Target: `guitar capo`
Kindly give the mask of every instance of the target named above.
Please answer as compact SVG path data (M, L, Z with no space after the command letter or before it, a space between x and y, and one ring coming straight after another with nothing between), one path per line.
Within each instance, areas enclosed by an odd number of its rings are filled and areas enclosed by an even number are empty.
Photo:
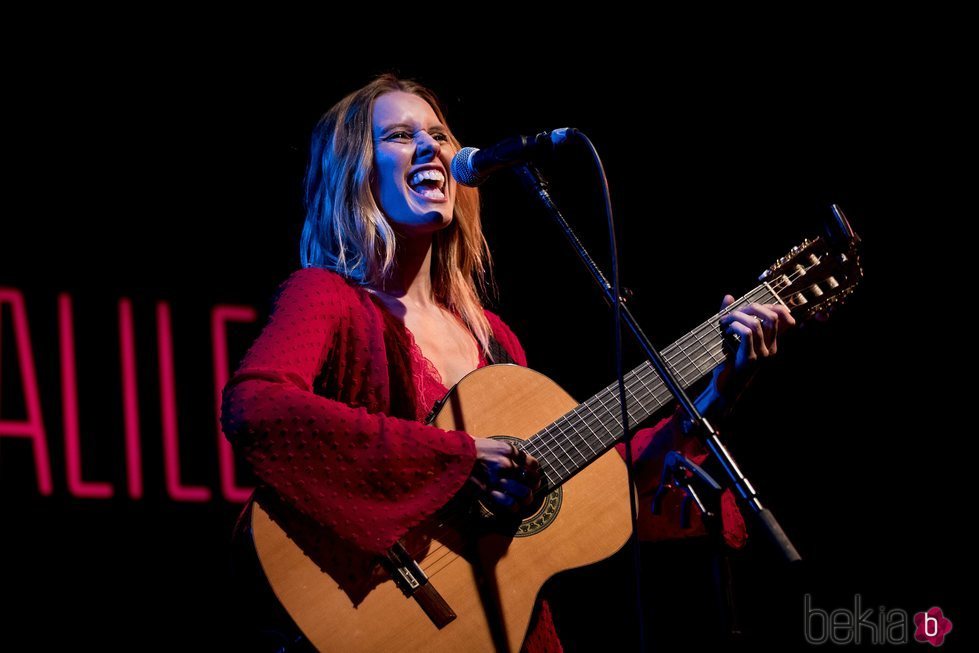
M669 490L675 487L680 488L685 492L680 515L681 527L685 529L690 528L690 506L691 502L695 503L705 519L712 519L715 515L705 505L694 483L699 482L714 492L720 492L722 488L707 472L679 451L671 451L666 454L660 483L652 499L651 510L652 514L657 515L661 514L662 499Z

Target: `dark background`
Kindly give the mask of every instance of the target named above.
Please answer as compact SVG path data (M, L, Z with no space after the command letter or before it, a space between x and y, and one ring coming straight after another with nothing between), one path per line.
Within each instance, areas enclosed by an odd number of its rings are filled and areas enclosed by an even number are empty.
M5 517L0 564L4 602L0 640L36 647L224 649L239 645L229 589L228 546L238 507L219 498L208 312L217 302L255 306L262 319L231 332L233 364L258 332L274 288L296 267L302 222L301 187L309 134L318 116L345 94L386 69L416 78L437 90L462 143L484 147L503 137L571 125L591 136L604 160L618 222L623 283L634 291L633 310L657 345L667 345L714 311L725 292L741 295L768 265L805 237L818 234L832 201L840 204L864 239L864 286L832 321L787 336L779 356L745 398L728 434L730 447L806 560L803 570L787 571L754 528L749 548L737 555L737 588L749 644L804 649L801 596L828 610L850 607L859 592L866 606L918 611L939 605L956 626L945 644L954 647L969 637L965 593L964 428L973 397L952 371L972 368L971 328L957 317L972 295L964 286L972 258L963 230L975 213L965 192L969 130L954 38L933 47L912 42L791 49L791 33L774 47L743 43L703 60L690 47L628 55L599 55L578 41L548 51L534 66L453 64L391 55L357 63L330 46L311 55L265 46L226 48L209 40L142 43L135 37L59 50L38 66L13 62L6 83L7 200L0 229L0 283L25 293L55 481L54 495L39 497L28 445L10 437L0 441L0 495ZM532 365L583 400L614 378L608 312L565 243L509 175L501 174L483 186L484 220L501 291L496 308L521 338ZM561 582L554 606L567 651L597 651L611 631L627 639L627 565L620 559ZM85 478L114 482L118 496L111 500L76 500L66 490L57 347L56 296L68 291L74 302ZM173 310L183 482L210 486L217 497L207 504L173 503L163 488L153 310L161 299ZM124 295L134 300L146 493L138 502L125 497L115 303ZM587 157L572 152L550 171L556 197L600 263L607 269L606 237ZM675 603L705 591L702 551L693 546L647 550L646 586ZM2 315L2 417L23 418L8 310ZM689 609L677 608L675 620L655 622L659 632L697 621ZM415 44L437 53L438 35L421 31ZM630 345L627 365L641 360Z

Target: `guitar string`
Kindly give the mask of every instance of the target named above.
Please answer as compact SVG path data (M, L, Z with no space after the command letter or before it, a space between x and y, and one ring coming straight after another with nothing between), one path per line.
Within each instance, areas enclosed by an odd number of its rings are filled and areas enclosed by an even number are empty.
M701 363L708 359L717 364L718 355L723 354L723 340L717 337L715 342L721 342L721 347L703 347L700 337L701 332L709 333L713 339L716 335L716 320L730 312L736 310L753 301L757 301L764 295L771 292L765 285L761 285L748 293L723 311L715 315L714 319L705 321L686 337L686 341L697 340L701 345L701 350L707 353L698 355L696 359L691 359L688 354L684 356L690 364L681 366L679 372L685 383L692 383L682 375L692 367L698 370L694 380L698 380L710 372L703 372L700 368ZM630 374L639 382L626 386L631 390L641 385L646 391L646 395L654 397L661 407L665 403L660 400L660 396L671 398L669 391L665 393L650 391L643 381L652 376L657 376L648 362ZM439 562L451 551L452 543L437 539L439 535L434 535L433 539L440 542L440 546L430 551L421 562L429 562L426 568L430 568ZM681 357L677 355L682 348L684 339L682 339L666 350L665 357L671 366L675 366L675 361ZM617 415L613 415L610 420L599 419L588 422L586 418L581 421L587 426L592 425L597 421L608 431L608 422L621 426ZM457 521L453 516L448 516L437 528L445 529L450 522ZM587 405L591 401L598 398L601 404L601 397L604 392L600 392L582 405ZM437 558L431 557L444 548L449 548L449 552L445 553ZM602 442L601 447L607 451L607 447ZM618 401L614 409L618 411ZM589 447L594 453L594 449L589 443ZM615 387L615 383L609 387ZM575 428L576 433L581 434ZM461 539L461 533L457 539ZM419 551L414 557L418 557ZM610 440L610 444L615 440Z
M574 432L581 436L571 419L575 418L589 430L593 432L596 423L601 425L611 437L608 442L616 441L621 433L620 409L617 397L609 397L613 404L611 410L604 400L618 384L614 383L588 400L527 441L526 450L533 455L541 453L546 446L547 460L556 462L565 468L557 480L565 479L589 458L582 456L580 461L558 441L568 433L564 425L570 425ZM682 339L666 350L665 358L686 386L692 384L710 372L723 352L723 338L717 337L712 347L702 348L696 359L691 359L683 344L699 338L699 332L714 332L714 321L707 321L692 332L694 336ZM659 409L672 398L664 384L650 392L644 381L658 376L648 362L628 374L647 390L646 395L652 397L658 404L652 413ZM593 455L601 454L608 448L606 441L599 437L597 451L588 439L583 439ZM632 395L632 404L641 408L650 402L644 397L639 399ZM755 299L750 292L741 302L736 302L732 307L741 306ZM596 400L602 408L605 416L595 414L591 407ZM627 396L637 387L636 383L626 384ZM689 364L678 365L676 361L681 357L687 358ZM648 413L632 420L635 424L646 418ZM593 414L594 420L584 414L583 407ZM702 369L702 364L707 360L712 361L709 367ZM696 369L696 373L687 379L690 368ZM555 452L555 443L560 453ZM766 293L756 292L760 296ZM614 424L614 429L608 427Z
M716 324L717 319L754 301L759 301L762 295L773 294L762 284L748 293L726 309L700 325L684 338L665 350L664 357L671 366L677 369L677 373L684 383L689 385L709 374L710 368L706 372L700 368L705 361L711 361L711 368L717 365L724 350L723 338L717 337ZM602 400L602 395L618 384L614 383L603 391L594 396L574 410L562 417L580 438L581 432L566 418L585 406L595 419L578 416L581 423L587 427L586 432L593 431L596 423L600 424L610 434L609 424L617 425L621 433L620 411L616 400L613 412ZM660 382L660 388L651 391L644 381L654 377L659 382L658 376L648 361L629 374L631 378L626 387L629 394L640 386L645 390L645 397L632 397L634 405L640 401L648 403L649 396L659 405L648 414L652 414L673 398L669 391L661 392L665 385ZM433 539L440 542L439 546L428 552L420 563L428 563L424 569L430 569L452 551L453 543L446 538L439 539L439 535L434 535ZM689 341L697 340L700 352L694 359L683 349L684 340ZM598 442L601 450L597 451L588 440L581 438L594 455L600 455L609 449L608 445L600 438ZM605 418L595 414L588 404L597 399L609 417ZM448 516L436 529L447 530L450 523L466 515ZM702 346L701 333L708 334L715 342L713 346ZM521 447L533 455L540 453L540 448ZM692 381L685 377L691 368L697 370ZM449 550L433 560L433 556L444 548ZM560 419L538 435L542 435L562 420ZM679 365L675 362L682 357L687 359L686 363ZM567 455L567 450L558 442L559 448ZM462 534L455 530L458 537L452 538L462 540ZM640 423L647 415L631 423ZM607 442L610 444L620 438L612 438ZM572 456L568 455L571 461L575 462ZM416 557L422 552L418 552L412 557ZM554 447L548 446L552 453ZM534 438L525 441L530 443Z
M717 321L718 320L729 313L740 308L749 303L759 301L762 295L768 294L772 296L765 299L775 299L776 301L780 299L780 291L786 287L792 285L795 279L805 274L808 271L802 265L796 274L784 274L770 283L762 284L751 291L714 316L714 318L703 323L693 330L685 339L690 341L690 334L701 346L701 350L707 352L707 356L698 355L698 359L694 361L683 351L684 355L692 365L684 365L681 370L693 367L698 370L698 375L695 379L703 378L710 370L705 373L701 373L699 366L700 362L708 358L716 364L716 359L718 355L722 354L724 349L723 338L717 338L715 330ZM429 552L418 564L429 563L424 569L430 569L452 552L453 545L438 540L436 536L432 536L433 541L439 541L440 545ZM641 365L639 369L635 370L631 373L647 391L647 395L653 395L659 403L659 396L650 391L643 381L645 373L645 379L650 376L648 372L652 370L652 366L647 361L645 365ZM672 367L675 364L670 360L671 350L674 360L680 357L675 355L678 349L682 349L683 338L672 346L667 349L664 356ZM721 343L721 347L704 347L700 337L701 332L709 333L712 341ZM454 516L449 516L436 528L446 528L448 523L457 519L464 518L467 514L461 514ZM447 552L433 560L432 556L443 548L447 549ZM457 529L453 531L458 534L458 538L453 538L461 540L463 536ZM597 394L588 401L596 398L600 398L604 391ZM819 258L812 264L812 267L820 263ZM613 419L613 423L621 425L618 419ZM531 438L531 440L543 434L540 432ZM691 383L679 374L685 383ZM599 421L607 430L607 426L600 419ZM672 395L668 391L659 395ZM417 552L413 557L417 558L421 552ZM430 577L438 573L439 570L432 573ZM633 388L637 384L634 384L628 388ZM618 411L618 402L616 402L616 408ZM760 296L752 298L755 294ZM588 424L583 418L583 423ZM717 349L716 354L713 349ZM660 403L660 407L665 404ZM575 428L575 433L579 433ZM617 383L610 386L614 387ZM609 444L615 441L611 440ZM453 561L450 561L446 566Z
M659 403L661 408L663 404L660 397L672 396L668 391L664 393L660 392L658 396L652 393L643 382L645 378L654 377L658 378L651 366L647 369L641 370L640 374L633 375L633 381L627 384L627 390L628 394L635 394L632 392L640 386L645 389L648 395L653 396L655 401ZM596 415L595 419L589 420L585 422L590 428L594 428L595 423L600 423L610 434L609 425L612 424L621 425L621 421L618 419L619 415L613 415L608 406L602 403L603 408L609 413L608 417L603 418ZM429 553L423 561L431 563L425 569L429 568L433 565L439 562L442 558L431 559L431 556L439 551L441 546L429 552ZM539 455L539 451L532 450L528 447L522 447L534 456ZM452 547L453 543L439 539L443 546ZM599 452L595 452L594 446L589 443L589 448L595 453L604 453L604 451ZM607 448L602 441L601 448L607 451ZM642 401L633 396L632 401ZM440 526L445 528L448 524L444 522ZM642 420L636 420L632 423L638 423ZM594 397L588 401L594 401ZM575 428L576 433L581 434ZM618 410L616 401L616 406L615 410ZM460 535L457 539L462 539Z
M430 558L432 554L436 553L438 551L438 547L429 552L429 556L426 556L426 560ZM634 389L638 384L633 381L632 383L628 385L630 390ZM440 558L438 559L432 560L432 564L437 563ZM447 542L444 543L447 546L452 546ZM528 449L528 447L523 446L520 448ZM534 455L532 451L527 451L533 455Z
M724 340L716 334L716 319L752 301L759 301L766 293L766 286L760 286L711 320L706 321L665 351L664 357L684 383L690 385L709 373L724 358ZM617 397L612 398L614 410L609 410L603 398L609 396L618 384L614 383L562 417L563 421L570 422L571 417L575 417L592 431L596 423L600 424L611 437L609 442L616 440L621 433L620 410ZM646 389L646 396L638 403L633 396L633 406L648 403L647 397L651 397L659 404L651 413L660 408L672 399L671 393L662 391L666 386L658 381L658 376L648 362L628 374ZM554 448L546 438L564 435L564 429L557 429L560 419L545 430L528 440L527 450L532 454L542 452L541 445L545 446L549 453L554 453ZM599 451L595 450L590 441L585 441L594 455L602 453L607 449L607 443L599 437ZM565 467L565 472L570 471L565 460L581 464L571 455L556 457L558 463ZM698 343L693 346L700 351L695 358L691 358L685 346L693 344L693 340ZM595 413L591 408L597 400L608 417ZM653 391L646 386L645 381L652 378L656 387ZM677 365L676 361L682 354L689 364ZM648 417L648 413L632 420L636 423ZM704 346L702 334L712 341L709 345ZM688 372L693 367L696 373L688 380ZM626 387L628 392L637 386L634 382ZM710 363L705 370L701 368L706 360ZM558 444L564 454L570 453ZM609 428L609 424L614 424L614 430ZM592 418L584 414L586 409Z

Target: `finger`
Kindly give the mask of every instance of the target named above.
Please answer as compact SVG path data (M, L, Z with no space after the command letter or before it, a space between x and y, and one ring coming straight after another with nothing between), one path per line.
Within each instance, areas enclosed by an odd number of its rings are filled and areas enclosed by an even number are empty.
M521 500L526 498L532 494L531 489L526 485L514 479L502 479L498 485L498 489L502 491L506 494L518 500Z
M755 334L753 330L740 321L732 321L725 331L730 334L736 334L740 336L740 344L738 350L738 357L744 360L755 362L758 358L755 346Z
M540 470L540 464L538 460L534 457L528 454L527 455L525 463L525 467L529 472L536 473Z
M497 486L502 480L515 475L516 468L513 462L508 458L495 458L484 461L481 472L479 475L485 482L488 486Z
M764 325L762 317L742 309L732 312L736 319L749 328L752 332L753 337L757 338L758 342L765 342Z
M772 326L776 325L779 319L779 314L775 311L773 309L771 305L765 305L756 303L752 303L742 309L743 312L757 316L768 326Z
M540 464L538 460L524 451L523 462L518 468L516 472L515 477L519 482L528 487L534 492L541 486L542 481Z
M489 480L490 476L489 463L484 459L477 458L476 464L473 466L471 478L480 480L481 482L485 482Z
M516 466L521 467L525 467L527 463L528 455L524 450L517 447L514 447L515 454L514 459Z
M499 456L495 458L495 461L499 470L509 473L517 469L519 466L513 458L509 456L509 449L506 455Z
M494 490L490 492L489 496L494 503L510 511L514 511L519 507L514 499L514 498L498 490Z
M722 311L729 306L734 303L735 299L731 294L727 294L722 298L721 309Z
M512 466L512 460L511 455L514 449L509 442L488 438L483 439L477 439L478 443L477 455L479 459L485 466L490 467L504 468Z
M761 322L763 337L766 347L770 354L775 354L775 341L778 331L779 314L773 310L768 306L756 303L752 303L744 309L744 312L757 317Z
M720 321L722 325L732 326L738 323L745 328L733 331L741 337L743 347L744 340L753 340L751 347L754 354L759 355L767 356L768 352L765 342L765 336L761 319L757 316L746 313L740 309L731 312Z
M536 492L541 486L543 481L540 467L535 460L533 465L523 467L518 470L514 477L516 481L531 489L532 492Z
M482 493L486 493L488 488L486 483L475 475L471 475L467 480L472 484Z
M766 357L770 355L768 344L770 329L766 329L764 320L761 316L748 313L746 313L747 321L746 325L751 331L753 349L759 358Z
M796 321L789 308L781 304L773 304L768 307L779 315L779 325L780 331L784 331L786 329L796 325Z

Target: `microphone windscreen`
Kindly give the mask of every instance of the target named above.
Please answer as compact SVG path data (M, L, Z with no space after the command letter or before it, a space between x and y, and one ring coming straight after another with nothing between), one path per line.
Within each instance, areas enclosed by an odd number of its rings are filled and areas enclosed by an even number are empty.
M472 167L471 163L471 159L474 154L479 151L478 148L469 147L465 147L458 152L453 158L451 162L450 169L451 174L455 181L463 185L473 187L477 186L483 181Z

